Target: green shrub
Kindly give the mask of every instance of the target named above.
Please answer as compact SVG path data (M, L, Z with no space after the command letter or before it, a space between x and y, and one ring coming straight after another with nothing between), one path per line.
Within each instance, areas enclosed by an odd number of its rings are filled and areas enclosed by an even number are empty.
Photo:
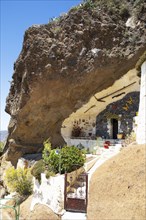
M50 154L47 159L45 156L45 160L44 160L46 164L47 165L51 167L54 173L55 171L55 173L59 172L59 160L60 154L59 156L60 150L58 149L55 149L51 150Z
M28 195L32 193L32 177L30 171L30 169L24 169L20 168L16 169L13 167L11 167L6 171L5 176L5 182L8 188L11 192L17 192L21 195Z
M83 0L83 4L82 7L87 9L90 8L95 8L96 7L96 3L95 5L94 1L90 0Z
M78 5L73 7L70 9L70 12L76 11L80 9L81 7L82 6Z
M56 149L52 150L49 156L48 155L47 163L55 173L62 172L60 173L70 172L84 165L86 156L84 151L78 149L78 148L74 146L68 147L70 146L65 146L61 149Z
M43 157L43 161L45 165L45 167L48 173L48 177L50 175L49 172L57 173L59 169L59 157L58 153L59 149L55 149L51 150L51 146L52 148L51 144L50 139L48 139L42 144L44 144L44 148L42 156Z
M61 153L61 170L63 173L66 172L70 172L84 165L86 156L85 157L85 152L81 150L80 151L77 147L73 146L69 147L70 146L66 146L62 148Z
M31 174L37 179L39 180L40 183L41 177L41 172L42 174L45 170L45 165L43 161L44 160L41 160L37 161L34 165L31 170Z

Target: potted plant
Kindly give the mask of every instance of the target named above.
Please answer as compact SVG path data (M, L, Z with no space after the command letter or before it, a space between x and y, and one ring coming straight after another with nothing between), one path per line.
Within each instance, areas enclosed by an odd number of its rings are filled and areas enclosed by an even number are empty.
M122 139L123 137L123 132L119 132L117 135L118 140L119 139Z

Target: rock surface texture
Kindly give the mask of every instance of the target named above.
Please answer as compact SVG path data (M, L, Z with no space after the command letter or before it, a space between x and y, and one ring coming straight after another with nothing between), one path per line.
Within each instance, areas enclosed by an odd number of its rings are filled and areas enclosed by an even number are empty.
M131 145L124 149L117 155L109 160L96 170L90 180L89 196L87 212L87 220L100 219L124 220L125 219L130 220L135 219L139 219L144 220L146 217L145 207L146 201L146 194L145 187L146 189L145 173L145 162L146 156L145 145Z
M20 208L20 219L23 220L33 219L34 220L41 220L39 219L46 220L58 220L60 219L58 215L57 215L50 209L47 206L39 204L36 204L34 210L32 211L30 211L30 207L32 199L32 195L25 200L25 201L21 203ZM13 210L14 209L3 209L1 215L3 220L4 219L15 219L15 214Z
M110 86L130 69L134 68L137 61L146 48L146 30L145 26L146 14L146 4L144 0L136 1L105 1L87 1L83 4L72 9L66 14L44 25L36 25L31 27L25 32L22 50L14 65L14 71L11 86L6 105L6 112L12 116L9 125L9 132L8 141L11 137L23 151L23 153L38 152L44 140L50 137L53 147L64 143L60 132L63 121L73 112L80 108L84 103L88 102L89 98L96 93ZM16 160L14 150L12 154L7 142L5 149L9 151L7 158L9 160Z

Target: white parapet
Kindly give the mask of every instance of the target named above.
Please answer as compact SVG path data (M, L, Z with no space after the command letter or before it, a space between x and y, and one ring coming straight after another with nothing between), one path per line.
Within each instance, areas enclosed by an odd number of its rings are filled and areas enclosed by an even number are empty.
M138 144L145 144L146 142L146 61L142 64L141 69L141 77L140 94L140 101L139 106L138 119L138 123L136 139Z
M34 185L33 192L33 196L30 209L32 211L36 203L37 204L43 204L47 206L53 210L56 214L63 214L65 210L64 209L64 203L63 205L64 197L64 175L54 176L56 177L50 177L48 180L43 172L41 175L41 183L39 183L37 179L33 178Z

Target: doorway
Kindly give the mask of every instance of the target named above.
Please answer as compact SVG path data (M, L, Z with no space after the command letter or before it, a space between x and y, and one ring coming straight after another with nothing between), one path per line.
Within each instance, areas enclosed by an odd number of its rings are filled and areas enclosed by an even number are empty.
M117 139L118 129L118 120L113 118L112 120L111 118L112 130L112 137L113 139Z

